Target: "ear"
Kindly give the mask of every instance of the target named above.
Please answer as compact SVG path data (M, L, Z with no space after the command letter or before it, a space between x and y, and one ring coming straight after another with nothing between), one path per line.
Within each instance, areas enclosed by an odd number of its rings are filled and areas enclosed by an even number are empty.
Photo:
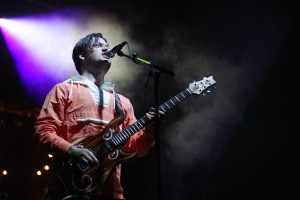
M85 57L81 54L78 55L79 59L84 60L85 60Z

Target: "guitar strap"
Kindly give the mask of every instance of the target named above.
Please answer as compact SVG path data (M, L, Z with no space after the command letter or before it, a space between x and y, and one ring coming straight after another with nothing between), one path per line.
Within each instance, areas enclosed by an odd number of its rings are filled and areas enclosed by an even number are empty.
M125 119L125 115L122 109L122 106L121 101L118 95L116 93L115 95L115 100L116 110L115 111L119 113L122 117L124 119Z
M121 101L119 97L116 93L114 93L115 97L115 111L113 112L117 113L116 112L120 115L121 115L123 119L125 119L125 115L123 111ZM100 98L100 105L103 105L103 92L101 88L99 86Z

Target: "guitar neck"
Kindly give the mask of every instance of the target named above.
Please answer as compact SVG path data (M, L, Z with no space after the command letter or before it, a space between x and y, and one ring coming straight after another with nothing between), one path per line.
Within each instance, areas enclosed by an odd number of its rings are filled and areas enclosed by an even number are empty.
M165 112L166 112L177 105L178 104L184 100L188 97L192 95L193 93L190 88L186 88L186 89L182 91L176 95L159 106L159 110Z
M118 146L126 141L133 135L150 123L152 121L145 115L139 119L134 123L122 131L114 135L111 140L115 146ZM159 106L159 110L165 112L165 113L169 110L174 107L185 99L193 94L193 92L190 88L186 88L186 89L182 91L176 95Z

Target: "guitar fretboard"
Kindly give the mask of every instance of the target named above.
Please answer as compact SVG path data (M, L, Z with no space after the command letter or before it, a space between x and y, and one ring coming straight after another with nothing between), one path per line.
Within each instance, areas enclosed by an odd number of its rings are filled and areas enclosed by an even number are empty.
M114 135L111 140L115 146L118 146L128 140L130 136L131 136L143 128L152 121L145 116L147 115L145 115L139 119L134 123L122 131ZM169 110L174 107L185 99L193 94L193 92L190 88L186 88L186 89L182 91L176 95L159 106L159 110L165 112L165 113Z

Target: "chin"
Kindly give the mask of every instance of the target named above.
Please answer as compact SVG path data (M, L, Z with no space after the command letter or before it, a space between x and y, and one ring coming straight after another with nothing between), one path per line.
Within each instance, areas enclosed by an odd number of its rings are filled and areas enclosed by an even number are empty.
M108 68L109 69L111 65L111 62L108 60L104 60L102 63L102 65Z

